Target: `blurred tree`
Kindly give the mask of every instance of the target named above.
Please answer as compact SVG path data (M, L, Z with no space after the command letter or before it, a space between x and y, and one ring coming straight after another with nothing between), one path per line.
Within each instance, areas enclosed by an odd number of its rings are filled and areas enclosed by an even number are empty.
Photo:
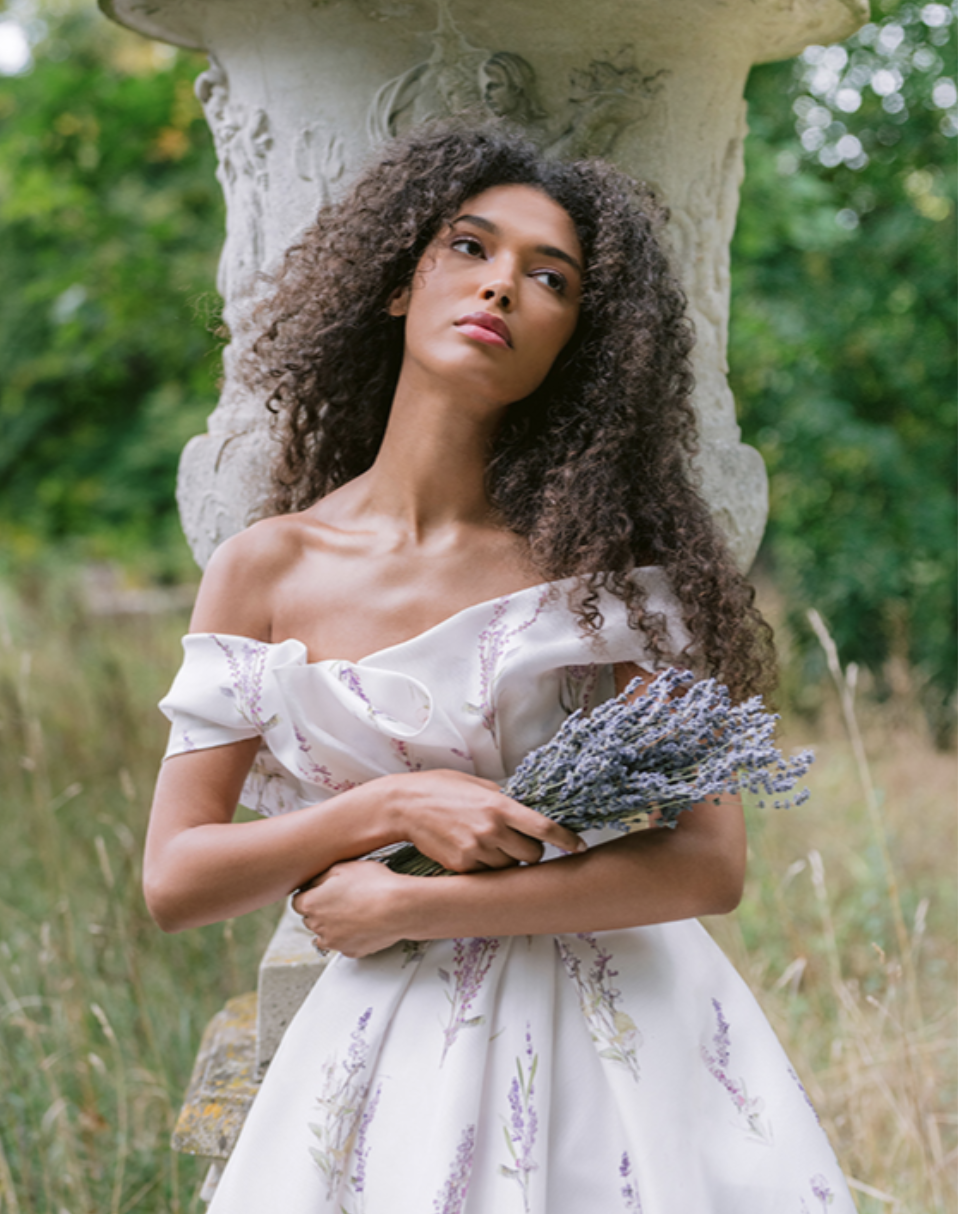
M919 675L927 707L939 731L947 733L956 674L955 463L955 313L956 285L954 139L956 132L955 5L900 3L876 3L876 19L842 46L810 47L798 61L757 68L748 85L750 127L742 205L733 250L733 299L730 362L745 437L760 449L771 472L772 509L762 555L791 604L794 633L801 640L806 607L815 605L829 621L845 659L868 665L882 679L889 657L907 658Z
M204 61L113 27L91 6L43 10L30 70L0 79L0 254L6 283L0 297L0 542L8 552L28 554L38 542L83 536L85 553L131 556L137 550L148 567L185 564L171 492L179 450L215 404L219 357L209 327L215 266L224 226L211 139L191 86Z

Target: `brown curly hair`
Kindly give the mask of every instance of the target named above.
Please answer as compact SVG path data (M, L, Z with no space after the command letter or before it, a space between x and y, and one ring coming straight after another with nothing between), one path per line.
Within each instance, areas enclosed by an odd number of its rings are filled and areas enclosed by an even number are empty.
M684 611L697 667L726 681L736 698L769 688L775 679L771 631L753 605L754 591L735 566L689 473L697 442L689 354L694 341L684 295L655 236L667 215L647 189L604 162L549 162L535 146L501 124L477 127L455 122L431 123L390 144L339 205L324 209L285 257L271 293L253 315L265 327L244 360L247 382L266 391L282 445L271 508L277 513L302 509L372 466L383 437L403 355L404 324L386 309L396 290L409 284L425 249L466 200L495 185L522 184L540 189L569 212L586 262L580 314L574 335L538 389L510 406L491 450L487 474L488 495L510 529L527 539L532 559L547 581L580 576L582 590L576 610L589 631L602 625L597 592L604 586L628 605L631 625L642 630L656 656L669 659L665 619L643 609L645 594L628 576L634 565L661 565Z

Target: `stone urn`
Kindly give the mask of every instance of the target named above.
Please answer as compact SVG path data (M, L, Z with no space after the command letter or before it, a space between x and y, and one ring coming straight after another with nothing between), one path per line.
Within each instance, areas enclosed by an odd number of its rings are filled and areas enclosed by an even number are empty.
M751 65L796 54L807 45L845 38L868 18L867 0L702 0L682 5L660 0L499 0L206 0L99 0L107 16L153 38L207 52L211 64L195 83L219 153L218 175L227 201L227 232L217 280L233 341L224 354L224 389L207 431L187 444L180 466L178 498L185 533L201 566L220 542L262 515L270 447L267 410L238 382L236 357L251 337L245 317L260 285L256 274L274 264L321 205L337 197L384 140L426 118L467 111L517 121L554 157L602 156L652 185L671 210L670 237L676 266L686 288L697 334L695 402L702 425L701 488L743 568L749 567L760 541L767 512L767 480L759 453L741 442L726 374L730 239L734 228L746 130L744 86Z

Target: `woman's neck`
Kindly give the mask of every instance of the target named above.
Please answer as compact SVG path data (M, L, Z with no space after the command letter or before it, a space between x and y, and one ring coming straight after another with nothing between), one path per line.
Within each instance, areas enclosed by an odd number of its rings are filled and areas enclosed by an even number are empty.
M425 540L432 533L494 522L494 512L487 495L485 477L490 445L505 408L471 399L468 393L441 385L416 386L400 378L383 441L374 464L363 477L363 510L389 519L415 543Z

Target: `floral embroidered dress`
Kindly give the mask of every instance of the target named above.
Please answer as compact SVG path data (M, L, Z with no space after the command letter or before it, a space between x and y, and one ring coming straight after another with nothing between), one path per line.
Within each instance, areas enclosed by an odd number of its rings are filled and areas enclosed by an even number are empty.
M334 958L286 1032L214 1197L211 1214L796 1214L853 1214L854 1204L806 1094L748 988L697 920L600 933L441 940L422 945L400 944L366 959ZM161 708L174 722L168 755L260 736L263 744L242 801L265 814L291 812L382 774L442 766L502 781L529 750L551 738L569 711L613 695L612 662L650 662L620 600L602 594L603 626L597 638L583 638L567 598L568 583L537 586L465 609L419 636L356 661L310 661L296 639L273 645L229 635L199 634L184 638L185 662ZM637 570L648 592L648 609L665 615L677 649L686 641L677 607L659 570Z

